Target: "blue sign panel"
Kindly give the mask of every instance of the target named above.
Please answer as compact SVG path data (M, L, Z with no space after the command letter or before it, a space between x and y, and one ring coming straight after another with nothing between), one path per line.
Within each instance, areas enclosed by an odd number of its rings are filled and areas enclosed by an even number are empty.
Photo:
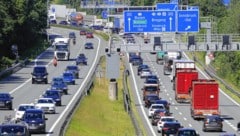
M107 10L103 10L101 15L102 15L103 20L104 19L107 19L108 18L108 14Z
M187 9L190 10L199 10L199 7L197 6L188 6Z
M149 32L175 32L176 30L176 12L174 11L158 11L154 10L156 11L125 11L124 14L124 29L125 33L130 33Z
M178 4L174 3L157 3L156 8L156 10L178 10Z
M197 10L179 10L177 14L177 20L178 22L177 24L178 30L176 31L181 32L199 32L199 11Z
M114 28L120 28L120 18L114 18Z

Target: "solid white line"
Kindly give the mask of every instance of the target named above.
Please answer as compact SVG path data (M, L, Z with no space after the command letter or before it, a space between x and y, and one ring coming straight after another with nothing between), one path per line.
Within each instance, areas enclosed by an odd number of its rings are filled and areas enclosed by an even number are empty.
M141 104L139 105L143 105L143 103L142 103L140 95L138 89L139 91L137 84L134 72L131 63L130 65L130 69L133 76L132 76L134 84L134 88L135 88L138 100L138 102ZM140 106L142 112L149 128L151 130L152 136L156 136L155 131L153 129L152 125L151 125L147 116L144 110L144 107L142 106ZM129 54L127 54L128 59L129 58Z
M48 132L52 132L55 128L56 126L67 112L68 112L70 107L79 94L80 94L83 87L86 83L88 78L89 77L91 72L92 72L94 68L96 63L97 63L97 59L99 54L100 46L100 40L97 36L96 38L98 39L98 46L96 56L94 60L93 64L90 69L87 75L82 83L80 87L77 91L73 97L64 110L63 112L62 110L62 112L58 118L54 123ZM47 134L47 136L50 136L50 134Z

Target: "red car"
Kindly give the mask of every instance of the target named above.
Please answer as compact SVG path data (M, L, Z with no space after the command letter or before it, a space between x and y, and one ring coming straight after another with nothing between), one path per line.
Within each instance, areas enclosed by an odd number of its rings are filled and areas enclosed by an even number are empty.
M86 38L94 38L93 33L91 32L87 32L86 34Z
M80 35L86 35L86 31L84 30L80 30Z

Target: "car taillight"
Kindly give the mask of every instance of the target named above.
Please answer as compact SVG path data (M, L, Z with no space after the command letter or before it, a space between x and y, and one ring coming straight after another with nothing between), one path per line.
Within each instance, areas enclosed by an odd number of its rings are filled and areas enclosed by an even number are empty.
M164 127L163 129L164 131L168 130L168 128Z
M158 124L162 124L163 123L159 121Z

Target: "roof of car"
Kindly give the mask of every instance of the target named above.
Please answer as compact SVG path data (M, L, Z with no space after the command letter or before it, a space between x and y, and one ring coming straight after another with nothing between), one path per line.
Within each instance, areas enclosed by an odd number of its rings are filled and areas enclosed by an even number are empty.
M194 130L195 132L195 129L193 128L181 128L178 130Z
M24 112L32 112L43 113L43 110L41 109L28 109Z

